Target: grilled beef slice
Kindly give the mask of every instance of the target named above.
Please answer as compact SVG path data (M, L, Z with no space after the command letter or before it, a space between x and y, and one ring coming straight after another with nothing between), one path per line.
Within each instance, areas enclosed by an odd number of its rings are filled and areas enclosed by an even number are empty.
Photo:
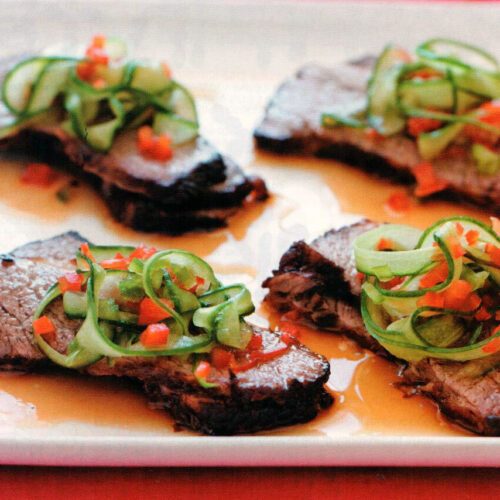
M269 102L263 119L253 134L259 148L281 154L291 154L312 155L334 159L362 168L372 174L404 183L414 182L412 169L423 161L419 155L415 139L401 133L388 137L371 138L363 130L340 126L332 129L322 129L320 122L321 113L326 112L332 107L349 106L364 102L367 82L374 66L375 58L367 57L360 60L348 62L332 68L310 65L299 70L297 74L283 83ZM467 153L453 157L445 151L432 162L439 177L447 181L449 187L439 195L463 200L500 212L500 175L481 175Z
M282 257L278 269L262 284L270 290L265 300L280 312L295 311L299 320L336 333L344 333L369 349L383 355L388 354L367 332L360 314L360 286L351 249L354 237L377 226L375 222L364 221L338 230L332 230L308 244L302 241L294 243ZM464 427L476 433L495 436L500 435L500 362L498 358L492 363L479 360L465 363L446 361L428 358L416 363L402 363L402 378L400 384L407 392L420 392L434 399L444 414Z
M192 142L175 148L173 158L165 163L145 158L138 152L135 131L124 131L118 134L111 149L107 154L97 153L79 140L67 135L57 126L34 124L16 135L0 140L0 148L26 152L41 160L62 165L72 173L91 182L107 203L113 216L120 222L137 230L175 235L191 231L210 230L226 225L228 217L235 213L250 193L259 194L253 198L264 200L268 194L261 179L247 176L233 161L219 153L208 141L201 137ZM0 63L0 80L14 64L10 58L5 64ZM0 121L9 112L0 104Z
M320 409L328 407L333 400L323 387L329 375L329 365L325 358L310 351L307 347L296 342L283 355L243 372L233 373L230 369L220 370L212 369L211 378L220 385L210 389L203 389L193 376L193 367L190 362L173 357L143 358L117 358L112 365L102 360L83 370L92 375L126 376L141 381L153 407L167 409L178 425L208 434L234 434L245 433L308 421L316 416ZM34 344L31 331L32 316L37 305L50 285L63 273L74 268L71 260L83 239L76 233L67 233L48 240L30 243L2 257L0 268L0 367L5 370L55 368ZM50 313L58 332L54 347L62 351L74 337L82 321L65 317L60 303L55 302L51 307ZM280 342L278 333L253 327L262 336L265 349L270 351Z

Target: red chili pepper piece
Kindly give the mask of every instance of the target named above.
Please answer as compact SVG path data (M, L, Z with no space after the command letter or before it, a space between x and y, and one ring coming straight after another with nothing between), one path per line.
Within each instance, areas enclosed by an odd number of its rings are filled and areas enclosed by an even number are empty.
M417 301L417 307L427 307L444 308L444 296L435 292L427 292L424 296L419 298Z
M115 258L111 259L108 259L101 261L100 265L105 269L114 269L127 270L130 263L130 260L127 258Z
M48 165L44 163L30 163L24 172L21 177L21 181L26 184L31 184L46 187L51 185L54 181L56 177L55 171Z
M203 286L205 283L205 279L199 276L196 276L195 278L196 284L191 287L186 291L189 291L191 293L196 293L197 290L199 286Z
M167 343L170 331L167 325L160 323L150 324L141 334L139 339L142 345L146 347L152 347L164 345Z
M500 248L490 243L487 243L485 247L486 252L490 257L492 261L495 265L500 266Z
M408 132L412 137L418 137L421 133L428 132L438 129L442 124L442 121L430 118L418 117L411 117L406 121Z
M55 332L55 327L50 319L46 316L41 316L41 317L33 321L33 330L35 334L42 336L49 336Z
M406 193L401 191L399 191L391 194L387 200L386 205L389 210L397 214L401 214L407 212L410 207L410 199Z
M483 305L476 313L474 317L479 321L485 321L491 318L492 316Z
M210 364L206 361L201 361L195 370L194 374L197 379L205 380L206 381L210 373L211 368Z
M482 347L482 351L486 353L491 354L497 352L500 348L500 337L496 337L490 341ZM498 327L494 330L492 335L494 335L499 332L500 327Z
M73 291L77 292L81 291L84 279L83 275L75 272L69 272L62 277L58 279L60 289L63 294L69 291Z
M430 162L425 162L413 168L413 173L417 181L417 185L414 192L416 196L423 197L444 190L448 185L447 181L437 178L435 175L433 167Z
M364 273L358 272L356 275L357 280L361 282L363 282L366 276Z
M144 260L148 259L157 252L157 249L153 247L147 247L143 245L141 245L132 251L129 257L131 259L136 258L140 260Z
M401 277L397 276L388 281L380 282L380 287L387 290L390 290L396 287L402 283L403 283L405 277Z
M86 58L90 61L96 64L108 65L109 61L109 58L106 52L101 48L93 46L89 46L86 51Z
M106 40L106 36L101 34L96 34L98 35L94 35L92 39L92 46L98 48L103 49L105 48Z
M95 259L91 253L89 247L88 243L82 243L80 247L80 249L81 253L91 260L93 262L95 262Z
M86 82L90 82L94 76L96 72L96 64L92 62L87 61L83 61L78 63L76 67L76 73L79 79Z
M162 308L158 305L150 298L146 297L141 302L139 306L139 312L138 325L145 325L159 322L169 317L170 317L170 313ZM160 301L164 303L173 310L174 307L173 303L167 299L160 299Z
M474 246L477 244L479 237L479 231L475 230L469 230L465 235L466 240L469 246Z
M392 250L394 246L394 244L390 239L384 238L380 238L375 249L379 251Z
M166 62L162 62L161 64L161 68L166 77L170 79L172 76L172 72L170 67Z
M429 288L443 282L447 278L449 270L447 262L442 262L434 268L424 275L420 282L420 288Z
M488 147L494 146L498 141L500 137L500 132L489 131L475 125L466 124L463 130L465 135L470 138L473 142L480 143ZM500 105L499 101L491 101L484 104L479 108L480 116L478 116L478 120L484 123L500 129Z
M165 161L171 158L173 154L173 151L171 145L171 137L165 134L158 136L155 135L151 127L147 126L143 126L138 129L137 136L137 146L139 151L144 157L159 161Z

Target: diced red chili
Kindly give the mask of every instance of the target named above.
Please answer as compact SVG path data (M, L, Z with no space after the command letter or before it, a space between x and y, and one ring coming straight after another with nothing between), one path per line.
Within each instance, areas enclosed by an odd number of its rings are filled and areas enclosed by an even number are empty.
M80 250L83 255L84 255L93 262L95 262L95 259L91 253L88 243L82 243L80 247Z
M420 283L420 288L429 288L443 282L447 278L449 270L446 260L432 269L421 278Z
M444 296L435 292L427 292L424 296L419 298L417 301L417 307L427 307L444 308Z
M83 275L75 272L69 272L62 277L58 279L59 287L62 294L66 293L68 291L73 291L77 292L81 291L84 279Z
M422 69L414 71L410 76L411 81L412 80L426 80L438 78L442 78L442 76L440 72L439 71L432 68L422 68Z
M474 246L477 244L479 237L479 232L476 230L469 230L465 235L466 240L469 246Z
M55 327L50 319L46 316L41 316L41 317L33 321L33 330L35 334L43 336L48 335L55 332Z
M380 238L380 239L377 244L376 249L379 251L392 250L394 245L393 243L390 239L384 238Z
M205 283L205 279L199 276L196 276L195 279L196 283L186 291L188 291L191 293L196 293L196 292L198 289L198 287L203 286Z
M133 250L130 255L129 258L131 259L136 258L140 260L144 260L148 259L157 252L157 249L153 247L147 247L143 245L140 245L140 246Z
M430 162L425 162L413 168L413 173L417 181L417 185L414 192L416 196L423 197L443 190L448 186L447 182L435 176L433 167Z
M86 58L90 61L96 64L108 65L109 61L109 58L106 52L101 48L93 46L89 46L86 51Z
M55 171L48 165L44 163L30 163L24 172L21 177L21 181L26 184L31 184L46 187L51 185L54 181L56 177Z
M390 290L396 287L402 283L403 283L405 277L401 277L397 276L388 281L380 282L381 289L382 288L388 290Z
M170 79L172 76L172 72L170 67L166 62L162 62L161 64L161 68L166 77Z
M101 34L96 34L98 35L94 35L92 39L92 46L98 48L103 49L105 48L106 40L106 36Z
M491 318L492 316L483 305L477 312L476 312L474 317L479 321L485 321Z
M195 370L194 374L197 379L206 380L207 380L208 377L210 373L211 368L210 364L206 361L201 361L197 366Z
M414 137L418 137L421 133L428 132L438 129L442 124L442 121L430 118L418 117L412 117L407 120L407 129L409 134Z
M86 82L90 82L94 76L96 72L96 64L92 62L87 61L83 61L78 63L76 67L76 73L79 79Z
M173 152L171 145L171 137L165 134L161 134L163 135L158 136L153 150L153 158L158 161L166 161L172 158Z
M386 205L389 210L397 214L402 214L408 211L410 207L410 199L406 193L401 191L399 191L391 194L387 200Z
M158 305L150 298L146 297L141 302L139 306L139 312L138 325L144 325L157 323L169 317L170 317L170 313ZM167 299L160 299L160 301L164 303L173 310L174 307L173 303Z
M485 247L486 252L490 257L492 261L495 265L500 266L500 248L493 244L489 243L487 243Z
M164 345L167 343L170 331L167 325L160 323L151 324L141 333L140 338L140 343L146 347L152 347Z
M496 337L490 341L482 347L482 351L486 353L491 354L497 352L500 348L500 337ZM493 335L494 335L499 332L498 331L500 327L498 327L493 331Z

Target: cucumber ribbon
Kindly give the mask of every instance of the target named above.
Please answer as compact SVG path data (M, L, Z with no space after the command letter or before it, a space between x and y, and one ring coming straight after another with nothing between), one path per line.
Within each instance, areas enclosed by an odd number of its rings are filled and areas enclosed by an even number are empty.
M480 120L479 106L489 100L500 99L500 68L496 58L480 48L454 40L436 38L420 44L416 49L417 61L409 61L407 55L399 48L389 45L378 58L367 88L367 97L364 108L352 110L348 108L329 110L320 115L322 127L331 128L341 125L356 128L372 128L382 135L389 136L404 131L407 117L417 117L435 119L445 123L442 127L429 133L420 133L417 143L420 154L424 160L430 160L442 152L467 123L500 135L500 129ZM420 71L429 72L430 78L413 77Z
M466 280L482 300L489 295L493 307L500 310L500 305L496 299L500 290L500 269L486 250L490 244L500 248L500 238L492 229L481 222L465 216L457 216L438 221L425 231L402 225L382 225L357 237L353 244L355 259L358 271L366 275L361 292L361 312L367 330L384 348L396 357L410 361L418 361L428 357L458 361L467 361L491 356L497 350L484 347L500 336L500 330L492 323L494 314L488 314L488 321L475 318L480 306L476 305L471 309L458 310L419 303L419 299L430 293L436 294L445 293L454 280ZM447 275L431 286L422 286L421 281L424 276L442 262L447 262ZM393 251L375 250L381 238L392 241ZM453 245L458 242L466 253L457 257ZM466 236L470 232L478 237L472 246ZM390 289L383 284L395 278L398 283Z
M161 66L139 61L123 62L121 56L127 51L121 40L108 38L106 49L110 53L116 52L117 45L122 45L119 62L115 61L109 64L93 64L97 84L93 85L79 77L78 70L80 64L89 64L85 59L54 56L40 56L21 61L8 72L2 84L2 99L4 106L0 128L0 138L8 137L33 124L58 124L68 134L77 137L95 151L106 153L112 147L115 135L121 130L138 127L151 121L155 134L170 134L173 146L193 140L198 135L199 123L194 99L189 91L163 71Z
M130 356L154 357L184 355L209 350L216 342L240 349L244 349L250 338L250 330L242 318L255 310L249 292L242 283L223 287L215 276L211 267L202 259L187 251L171 250L156 253L143 262L133 259L128 270L104 269L99 263L118 253L126 257L133 251L133 247L116 247L90 246L89 250L94 260L78 251L77 256L78 272L85 274L87 287L86 292L65 292L63 302L65 311L69 317L81 317L83 321L76 335L64 354L59 352L40 335L34 334L35 340L43 353L56 363L67 368L81 368L95 362L104 356L111 358ZM170 329L167 345L157 348L147 348L138 341L139 332L146 327L137 324L137 316L120 310L117 303L125 302L133 294L124 296L123 290L129 291L138 284L140 295L150 299L169 316L164 321ZM38 306L34 316L35 320L50 311L49 306L62 295L59 283L54 283ZM199 291L188 291L180 286L179 280L191 283L196 277L204 282ZM103 295L114 297L106 299ZM66 302L66 296L72 297ZM109 300L114 304L109 307Z

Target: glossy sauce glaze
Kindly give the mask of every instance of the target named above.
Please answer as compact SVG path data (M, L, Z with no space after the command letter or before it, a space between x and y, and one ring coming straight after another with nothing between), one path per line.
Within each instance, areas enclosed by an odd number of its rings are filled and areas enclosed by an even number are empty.
M0 252L32 240L47 237L74 228L93 242L155 245L158 249L177 248L189 250L207 259L225 283L244 282L252 292L255 304L259 306L266 292L259 286L277 265L281 256L294 240L310 240L326 230L347 224L362 216L381 221L408 223L423 228L439 218L465 213L487 221L487 215L477 210L446 202L413 203L406 215L397 217L387 211L383 206L390 194L403 188L383 182L355 169L327 160L280 157L252 152L250 137L252 121L248 119L239 127L219 127L211 138L243 164L250 163L249 170L265 178L273 195L266 203L250 203L230 220L230 227L206 234L192 234L174 238L135 232L118 224L112 220L103 201L87 185L74 188L67 203L61 203L55 196L56 191L70 180L62 173L54 185L46 189L21 184L19 180L25 160L3 159L0 177L0 217L3 227ZM389 362L359 348L354 342L330 333L299 328L300 340L330 360L333 372L327 386L335 396L336 403L311 423L265 433L275 435L320 434L467 435L442 418L431 401L421 396L406 397L393 385L398 382L397 368ZM107 379L97 380L77 374L31 374L0 377L0 426L2 431L20 430L35 426L53 427L63 422L125 430L164 434L173 432L172 420L165 413L149 409L138 387L121 381ZM249 319L263 326L281 326L281 319L263 306ZM202 103L201 110L208 130L213 130L213 102ZM244 89L226 100L224 105L237 111L243 100ZM218 99L215 91L209 99Z

